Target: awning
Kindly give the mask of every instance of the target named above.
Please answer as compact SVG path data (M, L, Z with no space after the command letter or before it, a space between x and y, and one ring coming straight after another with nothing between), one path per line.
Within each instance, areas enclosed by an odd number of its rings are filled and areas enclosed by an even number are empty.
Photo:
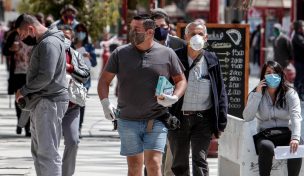
M291 8L292 0L253 0L252 6L258 8Z
M181 17L185 16L185 14L182 10L177 7L175 3L170 4L172 5L168 5L162 8L167 12L168 16L173 17Z
M210 7L210 0L191 0L188 4L186 8L186 12L197 11L209 11Z

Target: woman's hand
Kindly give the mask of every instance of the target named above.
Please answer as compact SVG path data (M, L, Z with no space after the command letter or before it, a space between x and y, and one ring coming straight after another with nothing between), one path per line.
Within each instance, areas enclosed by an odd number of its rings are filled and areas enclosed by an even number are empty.
M263 80L261 80L256 88L256 92L262 93L260 92L262 92L262 88L267 86L264 78Z
M290 153L295 153L297 150L299 145L299 141L295 139L292 139L290 142Z
M74 66L71 64L66 63L66 70L68 73L72 73L74 70Z
M83 57L89 57L87 58L91 59L90 53L86 52L84 54L83 52Z

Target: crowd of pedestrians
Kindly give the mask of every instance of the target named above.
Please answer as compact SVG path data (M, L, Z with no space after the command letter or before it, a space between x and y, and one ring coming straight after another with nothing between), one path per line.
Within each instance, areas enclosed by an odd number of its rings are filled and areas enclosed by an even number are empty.
M209 145L212 137L219 138L226 128L227 122L228 101L220 64L215 52L205 50L208 34L205 22L201 19L189 22L185 28L184 40L172 35L174 31L167 13L161 9L155 9L149 14L137 14L131 19L128 38L130 43L118 46L122 43L111 44L116 38L110 38L106 32L103 40L100 44L103 50L102 59L103 64L97 89L105 118L117 124L121 143L120 155L126 156L129 176L141 175L145 165L145 174L156 176L183 176L190 175L189 155L192 151L192 175L197 176L209 176L209 171L207 159ZM9 73L8 94L15 94L15 104L17 119L16 133L20 134L25 126L25 136L31 137L31 150L37 175L66 176L78 175L75 172L77 154L84 117L86 95L91 86L90 69L97 65L95 49L86 25L76 19L78 10L71 5L65 5L60 11L60 19L55 21L51 15L45 16L41 13L33 15L22 14L12 23L9 30L0 29L0 41L6 60ZM258 118L258 132L279 128L286 137L280 143L260 137L256 142L256 149L259 155L259 175L266 176L270 174L274 147L278 145L290 145L291 151L295 153L302 140L300 135L302 122L300 100L304 100L304 81L303 77L304 63L304 22L300 20L294 23L294 34L291 38L284 34L280 24L274 24L274 61L266 62L261 71L260 82L249 95L248 103L243 113L244 119L248 121ZM260 64L260 26L258 26L251 39L254 62ZM155 94L155 90L161 75L174 85L174 90L170 93ZM118 104L115 108L109 98L109 86L116 75L118 81L117 86ZM302 159L288 160L288 174L294 176L299 175ZM297 75L293 86L285 77L286 68L291 64L295 66ZM63 134L65 148L63 156L58 153L60 140Z
M90 68L97 65L96 55L94 46L90 43L89 34L84 24L78 22L76 19L77 10L71 5L65 5L60 12L61 19L54 21L50 15L45 18L41 13L34 15L22 14L15 21L11 23L10 29L5 32L1 30L2 42L2 53L5 57L9 74L8 94L15 94L15 105L17 117L17 122L16 133L21 135L23 126L25 126L25 136L31 137L31 149L37 175L59 175L70 176L74 176L79 139L81 136L81 127L84 116L84 103L77 103L77 99L86 98L84 97L78 97L76 87L85 90L85 96L90 86ZM58 151L61 135L64 136L65 149L62 159ZM76 102L72 101L73 97L77 97Z

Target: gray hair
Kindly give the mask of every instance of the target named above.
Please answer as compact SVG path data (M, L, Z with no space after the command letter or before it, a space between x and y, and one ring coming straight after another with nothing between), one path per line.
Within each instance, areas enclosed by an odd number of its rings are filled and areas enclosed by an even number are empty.
M188 24L185 29L185 34L189 34L189 30L190 26L194 26L196 28L202 28L204 32L205 35L207 35L207 29L205 25L199 22L192 22Z

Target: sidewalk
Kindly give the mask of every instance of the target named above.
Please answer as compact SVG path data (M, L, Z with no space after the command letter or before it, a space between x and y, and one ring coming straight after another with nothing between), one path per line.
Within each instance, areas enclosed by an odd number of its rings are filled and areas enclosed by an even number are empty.
M113 125L104 117L97 93L97 79L95 78L92 83L92 86L89 93L89 98L87 102L86 110L82 133L83 137L81 140L77 157L76 171L75 176L101 176L116 176L127 175L127 166L125 158L119 155L120 147L118 132L112 131ZM11 96L11 108L9 104L9 97L6 93L7 79L7 74L4 67L4 63L0 67L0 81L5 84L0 84L0 166L0 175L20 175L35 176L35 172L33 162L30 151L30 138L24 138L24 130L22 135L16 135L16 118L14 106L14 96ZM217 158L208 158L210 170L210 176L217 176L217 166L218 168ZM250 77L249 86L249 91L258 83L259 79L254 77ZM113 85L110 90L110 102L116 102L116 97L113 95L114 89ZM63 153L63 140L61 140L60 152Z

